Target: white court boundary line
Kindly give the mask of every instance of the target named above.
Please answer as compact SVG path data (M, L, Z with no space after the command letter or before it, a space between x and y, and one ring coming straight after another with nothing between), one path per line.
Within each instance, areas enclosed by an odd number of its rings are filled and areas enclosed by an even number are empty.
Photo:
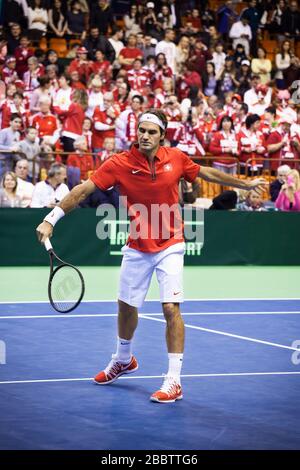
M35 315L14 315L0 316L0 320L3 319L31 319L54 318L65 318L63 319L72 318L89 318L96 317L94 318L107 317L117 317L118 313L104 314L57 314ZM181 316L195 316L226 315L248 315L252 316L257 315L296 315L300 314L300 311L271 311L263 312L265 311L257 312L245 311L243 312L181 312ZM142 315L163 316L163 313L149 312L142 312L144 313L139 313L139 317L142 317Z
M196 374L185 374L181 375L181 378L199 378L222 377L232 377L255 376L278 376L293 375L295 376L300 375L300 372L288 371L282 372L253 372L231 373L218 373ZM47 383L71 382L88 381L93 381L93 378L62 378L58 379L39 379L25 380L3 381L0 382L0 385L19 384ZM162 375L136 376L123 376L118 378L118 380L128 380L151 379L160 379L164 377L163 373Z
M263 344L275 347L297 351L299 352L300 350L299 348L295 348L277 343L270 342L249 337L233 334L218 330L210 329L193 325L185 324L185 327L188 328L194 329L211 333L217 334L234 338L256 343ZM165 320L157 318L152 318L149 316L144 315L140 315L140 319L141 318L158 322L166 323Z
M300 297L284 297L264 298L260 298L253 297L249 298L216 298L218 299L210 298L206 298L196 299L198 298L187 299L183 302L190 302L188 301L197 302L205 302L209 301L213 302L234 301L277 301L288 301L293 300L300 301ZM10 301L0 301L0 305L3 304L34 304L38 303L45 304L50 302L47 300L19 300L15 301L14 299ZM117 303L116 297L115 299L98 300L100 299L92 300L83 300L80 304L89 303ZM144 302L160 302L160 299L149 299Z

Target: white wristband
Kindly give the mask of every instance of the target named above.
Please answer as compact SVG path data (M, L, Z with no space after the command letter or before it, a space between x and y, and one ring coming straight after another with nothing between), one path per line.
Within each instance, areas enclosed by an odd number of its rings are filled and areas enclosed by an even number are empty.
M52 225L54 227L57 222L65 215L65 212L58 206L56 206L44 219L44 221L46 221Z

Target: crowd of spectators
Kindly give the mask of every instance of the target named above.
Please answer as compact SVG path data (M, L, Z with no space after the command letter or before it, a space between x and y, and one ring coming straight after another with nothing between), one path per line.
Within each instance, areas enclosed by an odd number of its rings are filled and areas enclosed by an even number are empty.
M0 44L0 207L53 207L75 185L85 180L108 158L116 151L127 151L136 140L136 129L139 116L146 108L161 108L169 121L164 145L176 146L193 158L207 158L214 167L231 174L255 175L267 172L277 178L270 187L270 204L280 210L300 210L299 186L300 138L300 11L296 0L272 2L267 0L235 1L144 1L72 0L4 0L2 4ZM234 203L239 210L265 210L269 206L252 192ZM96 192L82 207L95 206L102 202L117 204L117 191L113 189L107 193ZM193 202L199 194L199 183L195 186L180 182L180 203ZM212 204L225 209L221 198ZM272 51L265 47L272 43Z

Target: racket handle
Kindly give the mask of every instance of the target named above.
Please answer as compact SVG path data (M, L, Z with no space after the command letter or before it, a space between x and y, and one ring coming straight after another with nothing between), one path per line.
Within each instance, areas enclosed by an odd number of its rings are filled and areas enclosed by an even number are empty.
M53 250L53 248L49 238L47 238L44 243L45 248L48 252L52 250Z

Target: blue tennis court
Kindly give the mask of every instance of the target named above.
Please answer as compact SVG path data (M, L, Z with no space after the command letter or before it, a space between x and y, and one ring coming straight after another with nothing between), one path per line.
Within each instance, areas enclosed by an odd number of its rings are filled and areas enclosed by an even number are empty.
M299 407L300 357L300 300L194 300L185 302L182 309L186 326L186 346L182 379L184 399L173 404L155 404L149 401L150 394L162 384L162 375L167 369L167 357L164 338L165 325L158 301L147 301L140 313L139 326L135 336L134 349L140 368L135 374L124 376L112 385L103 387L95 385L90 379L106 365L115 349L116 302L83 302L74 314L56 315L47 302L0 303L0 339L6 347L6 361L0 365L0 449L162 449L166 450L179 449L300 449Z

